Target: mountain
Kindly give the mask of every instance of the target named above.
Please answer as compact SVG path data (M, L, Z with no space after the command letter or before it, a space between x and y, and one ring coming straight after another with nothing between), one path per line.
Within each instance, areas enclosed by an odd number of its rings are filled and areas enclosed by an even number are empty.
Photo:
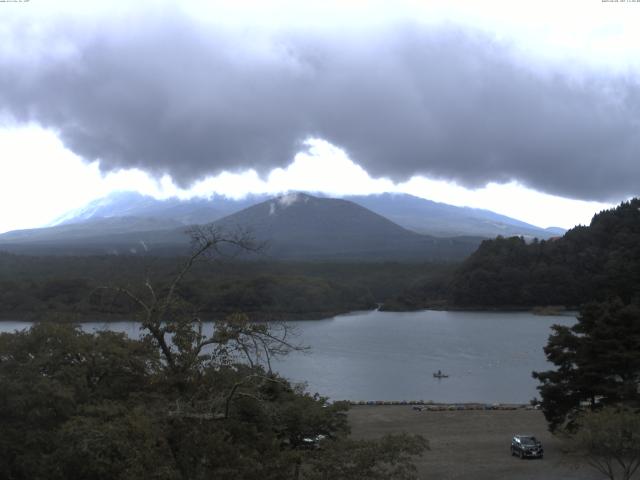
M85 221L72 223L65 223L51 227L17 230L0 235L0 243L27 243L84 240L99 236L103 236L152 231L176 229L183 226L180 222L171 219L131 217L119 217L101 218L89 218Z
M459 207L432 201L406 194L387 193L362 196L348 196L344 198L352 201L381 215L406 228L416 232L435 236L448 237L464 235L479 236L490 238L501 236L507 237L516 236L522 236L529 239L535 238L546 239L564 234L565 230L555 227L544 229L488 210L465 207Z
M93 218L82 222L28 230L17 230L0 235L0 251L33 255L63 255L140 254L151 250L154 255L172 255L186 252L189 240L185 233L186 227L175 221L133 217Z
M474 251L482 239L478 237L437 238L412 232L373 212L348 200L316 197L296 192L257 204L215 221L214 225L227 231L246 229L259 241L268 243L267 257L284 259L440 260L459 260ZM63 223L49 228L10 232L0 236L0 249L20 253L84 254L88 253L111 254L139 254L149 251L155 254L173 254L186 252L189 238L185 233L186 227L175 220L134 217L98 217L95 212L100 211L103 215L109 206L100 205L91 210L85 210L86 220L70 223ZM146 212L141 208L133 213Z
M553 236L560 236L564 235L567 231L567 230L560 227L549 227L545 228L545 232L546 231Z
M457 260L469 254L480 244L481 238L460 237L444 239L418 234L402 227L383 217L349 200L317 197L301 193L292 193L255 205L213 223L227 230L248 228L258 240L263 240L269 243L268 255L279 258L298 259L343 258L356 259L388 259Z
M405 228L420 233L440 237L469 236L480 236L491 238L498 236L519 236L544 239L564 234L565 230L553 227L545 229L502 215L486 210L453 206L424 199L406 194L386 193L373 195L349 196L344 198L387 218ZM68 213L53 222L51 226L82 222L101 218L124 217L152 218L172 220L184 225L208 223L269 199L268 195L251 195L241 199L233 199L219 195L215 195L208 199L196 198L185 200L174 198L159 200L133 192L117 192L92 202L80 209Z
M202 198L196 197L185 201L174 197L161 200L134 192L123 191L114 193L91 202L82 208L69 212L53 221L50 226L62 225L104 218L123 217L153 218L171 220L184 225L203 224L211 222L265 200L270 197L266 195L249 195L241 199L233 199L220 195L214 195L209 198Z
M201 198L182 200L175 198L160 200L133 192L116 192L58 218L50 227L9 232L0 236L0 249L20 253L55 254L116 253L141 253L152 247L155 254L173 254L186 249L187 237L184 232L190 225L217 222L225 226L244 224L261 239L271 243L271 255L282 258L332 258L431 259L437 251L445 259L458 259L479 243L478 237L521 236L528 240L534 237L545 239L561 236L564 230L555 228L543 229L490 211L442 204L405 194L386 194L347 197L341 200L299 193L271 199L265 195L252 195L239 200L217 195L207 199Z

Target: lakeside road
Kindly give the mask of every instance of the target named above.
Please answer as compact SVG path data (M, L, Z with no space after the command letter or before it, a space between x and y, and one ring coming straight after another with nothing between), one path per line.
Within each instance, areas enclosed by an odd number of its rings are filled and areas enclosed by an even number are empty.
M602 480L602 475L586 465L563 453L562 442L548 432L546 422L541 411L520 409L515 410L417 411L406 405L385 405L381 406L351 406L349 416L353 438L371 439L390 433L403 433L420 434L429 440L430 450L416 460L420 479L441 480L498 480L502 479L533 480ZM541 440L545 449L544 459L521 459L510 456L510 439L516 433L533 434Z

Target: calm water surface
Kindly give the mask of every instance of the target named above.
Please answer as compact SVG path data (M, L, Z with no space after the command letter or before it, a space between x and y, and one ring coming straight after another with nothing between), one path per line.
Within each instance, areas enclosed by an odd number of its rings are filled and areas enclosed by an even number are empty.
M537 395L536 382L531 376L531 371L548 369L552 366L546 362L542 348L546 343L552 324L572 325L576 318L568 316L536 316L529 313L461 312L425 311L400 313L371 311L337 316L326 320L289 322L297 331L297 342L309 346L310 350L304 353L296 352L274 362L274 369L295 382L307 381L309 390L337 400L428 400L448 402L486 402L525 403ZM87 330L111 329L125 332L133 337L139 335L139 324L132 322L88 323L82 325ZM21 322L0 322L0 331L10 331L30 326ZM431 374L439 369L450 378L437 379Z

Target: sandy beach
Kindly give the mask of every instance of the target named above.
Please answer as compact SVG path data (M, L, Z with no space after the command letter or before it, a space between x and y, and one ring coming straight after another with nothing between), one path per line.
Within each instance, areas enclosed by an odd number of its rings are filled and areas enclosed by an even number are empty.
M374 406L352 406L349 415L353 436L357 438L375 438L388 433L409 433L420 434L429 440L431 449L416 461L420 479L475 480L521 479L534 480L602 480L602 475L565 453L561 440L549 434L543 414L539 411L522 409L503 410L418 411L407 405L378 405ZM510 439L515 433L532 434L541 440L545 449L544 459L521 459L510 456Z

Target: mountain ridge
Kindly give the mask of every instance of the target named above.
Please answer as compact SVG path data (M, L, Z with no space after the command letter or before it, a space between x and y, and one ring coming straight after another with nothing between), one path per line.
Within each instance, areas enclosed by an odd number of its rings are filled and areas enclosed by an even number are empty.
M258 241L270 243L269 256L281 259L301 259L424 260L458 260L470 254L481 241L481 237L438 238L419 234L406 229L382 216L348 200L317 197L300 193L285 195L256 204L214 222L213 225L227 231L235 229L249 229ZM169 254L187 250L189 238L184 232L186 225L156 230L148 227L162 224L163 220L128 217L91 217L78 223L65 223L52 227L27 231L10 232L0 236L0 249L22 253L30 250L45 253L72 254L76 252L110 254L138 254L142 253ZM134 225L145 225L145 230L136 230Z
M482 239L439 239L413 232L370 210L349 200L317 197L302 193L291 193L257 204L213 223L224 228L249 227L257 238L271 241L274 246L272 253L279 257L291 258L362 257L375 257L381 259L456 259L471 253Z
M555 227L541 228L516 219L487 210L468 207L459 207L429 200L403 193L383 193L367 195L353 195L338 197L351 201L387 218L403 227L418 233L442 237L465 236L481 236L490 238L498 236L519 236L544 239L563 234L566 230ZM97 217L130 216L163 218L175 220L185 225L212 222L246 208L274 197L266 194L252 194L237 200L221 195L214 195L209 198L196 197L188 200L181 200L175 197L160 200L134 192L115 192L105 197L95 200L81 208L65 214L54 221L49 226L85 221ZM311 194L317 197L332 198L324 194Z

